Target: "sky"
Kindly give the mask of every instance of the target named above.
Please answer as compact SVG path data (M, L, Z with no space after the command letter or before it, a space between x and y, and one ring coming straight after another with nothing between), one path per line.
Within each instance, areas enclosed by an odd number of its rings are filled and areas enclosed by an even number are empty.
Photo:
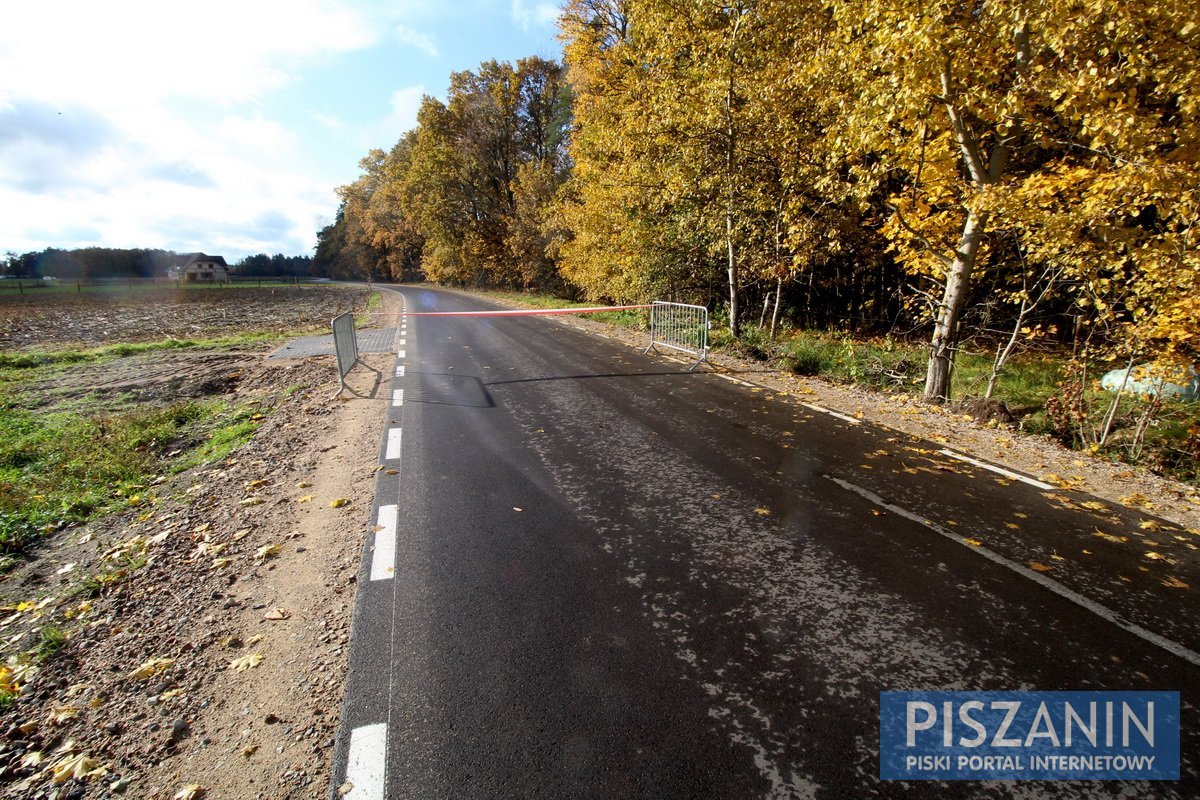
M151 0L7 0L0 5L0 253L78 247L155 248L222 255L231 263L251 253L311 255L319 229L333 221L338 202L334 189L357 178L359 160L372 148L389 149L414 122L423 95L444 99L451 71L473 69L488 59L515 61L531 54L560 60L556 23L558 3L535 0Z

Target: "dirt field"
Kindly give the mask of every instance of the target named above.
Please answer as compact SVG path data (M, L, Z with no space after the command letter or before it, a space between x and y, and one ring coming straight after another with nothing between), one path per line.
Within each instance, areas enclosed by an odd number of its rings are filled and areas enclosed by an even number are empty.
M252 288L141 288L129 290L47 291L18 295L0 295L0 350L71 344L97 345L113 342L143 342L169 338L188 339L248 332L272 332L327 325L332 317L349 310L364 308L368 291L362 288L311 285L296 287Z
M191 798L311 798L325 795L339 713L356 576L368 524L375 460L386 410L378 375L360 367L350 374L357 397L332 401L336 385L333 359L267 360L266 351L189 350L154 351L101 363L72 365L22 389L50 409L87 395L90 410L200 396L271 406L254 438L229 458L178 474L152 488L136 508L49 537L20 566L0 579L0 657L24 670L22 654L38 648L48 627L67 634L57 651L23 675L24 692L0 717L0 796L7 798L175 797L190 786L202 787ZM190 319L207 333L254 329L348 308L349 296L365 306L366 291L331 289L279 299L235 318L229 307L197 301ZM90 303L75 309L84 327L95 325L113 307ZM24 320L44 320L69 310L30 306ZM138 312L166 326L173 312L164 307ZM391 355L365 357L377 369L389 367ZM29 344L52 344L68 337L31 336Z

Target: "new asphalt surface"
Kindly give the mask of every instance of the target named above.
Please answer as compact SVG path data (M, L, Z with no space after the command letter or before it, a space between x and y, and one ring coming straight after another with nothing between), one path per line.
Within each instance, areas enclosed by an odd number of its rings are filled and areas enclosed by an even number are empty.
M1172 579L1200 587L1200 563L1186 533L1158 519L954 457L941 445L825 413L791 398L582 332L568 323L541 318L409 317L403 330L377 487L376 524L366 535L342 725L330 795L358 798L1134 797L1200 797L1195 710L1200 688L1200 621L1191 592L1170 587ZM879 779L879 692L906 689L1178 690L1183 705L1181 782L898 782ZM401 287L409 312L483 310L489 306L459 294Z

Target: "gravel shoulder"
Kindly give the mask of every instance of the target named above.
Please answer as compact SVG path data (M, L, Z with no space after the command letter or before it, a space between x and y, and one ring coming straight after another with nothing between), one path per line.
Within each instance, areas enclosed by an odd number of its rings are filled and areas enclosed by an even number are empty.
M326 793L341 703L356 577L368 528L378 450L387 407L383 380L393 355L367 355L348 379L355 394L332 400L337 385L333 359L267 360L264 353L189 352L168 370L158 353L119 360L112 390L144 397L178 396L201 384L205 395L274 402L252 440L223 460L172 476L153 488L139 506L52 536L0 582L0 641L4 658L34 649L48 626L68 634L58 650L37 664L20 697L0 715L0 798L63 798L106 797L313 798Z

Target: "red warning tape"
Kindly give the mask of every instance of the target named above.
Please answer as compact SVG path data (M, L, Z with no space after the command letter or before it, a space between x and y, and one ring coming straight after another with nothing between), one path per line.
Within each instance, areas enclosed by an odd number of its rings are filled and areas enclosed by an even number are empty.
M408 317L481 316L520 316L570 314L580 314L652 308L652 305L630 305L626 306L544 309L527 309L484 311L438 312L407 312L397 315Z

